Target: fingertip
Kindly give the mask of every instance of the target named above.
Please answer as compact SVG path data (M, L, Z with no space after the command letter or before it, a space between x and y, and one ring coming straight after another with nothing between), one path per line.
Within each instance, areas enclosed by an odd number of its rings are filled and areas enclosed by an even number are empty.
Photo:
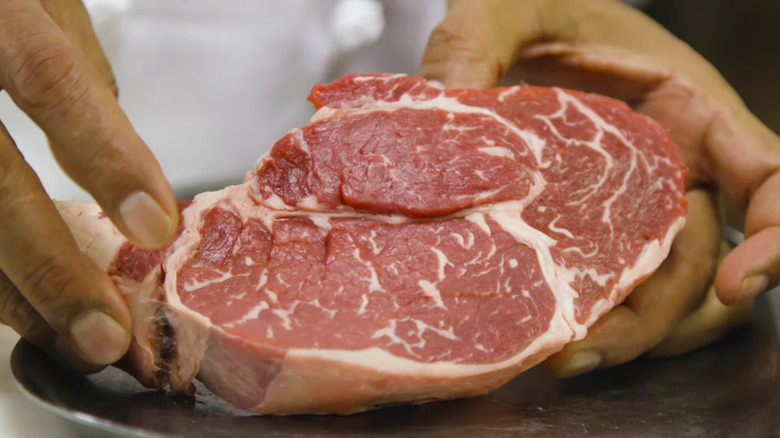
M164 209L159 202L146 192L136 191L126 197L119 205L119 215L130 235L129 238L142 247L153 248L161 246L172 237L177 219L175 215L173 216Z
M740 291L741 279L744 275L741 271L740 266L742 265L738 249L742 249L738 247L732 250L721 262L717 269L713 286L717 297L723 304L728 305L732 304L737 301Z
M545 363L545 367L558 378L568 378L583 374L598 369L604 361L604 356L600 353L594 350L582 350L569 355L560 356L560 352L556 357L550 359Z
M603 357L601 354L594 351L581 351L574 354L568 363L564 367L560 369L559 374L562 377L570 377L586 373L597 369L603 361Z
M770 289L780 281L780 227L771 227L752 235L731 251L722 261L718 269L715 280L716 295L723 304L729 305L750 299Z
M721 303L728 305L735 305L742 302L751 300L769 289L770 278L766 275L760 274L745 277L745 278L736 282L729 281L729 283L736 283L736 285L727 284L718 286L717 281L715 289L717 296Z
M90 276L88 272L92 273L92 281L86 284L73 284L68 286L71 291L93 291L79 296L74 292L68 292L58 307L52 307L49 311L59 311L66 316L56 322L55 329L58 334L57 338L66 341L71 354L65 358L80 371L86 372L86 363L93 368L113 364L122 358L128 351L132 337L132 317L126 302L113 283L90 259L84 261L87 268L84 272L84 276Z
M741 283L740 290L736 300L737 301L749 300L767 290L770 281L768 275L758 274L758 275L747 277Z
M128 350L130 343L130 332L113 318L102 311L94 310L85 312L74 318L69 327L70 335L83 358L94 365L109 365L121 359Z

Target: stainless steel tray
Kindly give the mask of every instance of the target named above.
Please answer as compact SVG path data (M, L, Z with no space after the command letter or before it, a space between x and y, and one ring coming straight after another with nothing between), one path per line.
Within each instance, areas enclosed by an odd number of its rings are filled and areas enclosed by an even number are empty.
M385 409L351 416L310 416L278 417L254 415L233 408L199 385L196 397L173 396L146 390L130 377L113 368L91 376L84 376L65 370L28 342L20 341L12 352L11 367L22 391L41 406L69 419L81 431L95 436L226 437L369 436L478 437L591 437L780 437L780 361L777 319L773 317L766 297L761 298L752 324L714 344L688 355L666 359L642 359L617 368L561 381L555 380L540 369L532 369L491 394L477 398Z

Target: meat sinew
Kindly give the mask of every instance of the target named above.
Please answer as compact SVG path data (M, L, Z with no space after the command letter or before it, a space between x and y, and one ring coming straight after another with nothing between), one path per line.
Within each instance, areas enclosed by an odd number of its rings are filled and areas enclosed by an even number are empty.
M661 264L685 219L684 167L669 136L657 123L630 110L625 104L602 96L553 88L517 87L482 90L446 90L409 75L347 75L330 84L314 86L310 99L318 109L309 124L288 133L249 172L243 184L200 195L183 207L181 232L170 246L153 252L131 246L94 204L63 203L60 208L82 247L111 274L133 311L134 343L123 363L144 385L188 393L194 378L240 408L263 413L350 413L390 404L414 403L484 394L561 349L566 342L583 337L589 325L619 302Z

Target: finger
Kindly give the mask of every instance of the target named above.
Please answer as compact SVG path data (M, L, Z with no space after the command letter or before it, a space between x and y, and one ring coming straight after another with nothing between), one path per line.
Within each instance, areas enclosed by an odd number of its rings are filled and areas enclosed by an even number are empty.
M97 37L94 32L90 17L81 0L42 0L41 4L46 12L65 34L71 42L77 46L85 55L96 71L101 81L107 85L114 95L118 94L115 78Z
M0 221L3 225L0 229L0 269L16 287L30 305L57 334L57 338L74 348L86 362L101 365L112 363L122 357L129 346L131 321L129 310L107 275L99 269L93 261L79 251L76 242L32 170L23 159L4 127L0 125ZM29 309L25 310L17 296L10 304L11 309L16 304L22 319L28 318L27 324L37 324ZM21 327L26 334L33 328Z
M420 72L422 77L439 81L449 87L462 88L486 88L494 85L512 63L518 46L517 38L520 33L517 29L525 29L531 32L539 27L534 13L511 14L518 7L509 2L456 0L451 2L447 16L431 33L422 61ZM513 23L508 23L503 19L512 14Z
M684 317L695 309L702 301L712 278L718 254L718 235L719 226L714 196L705 190L696 190L688 193L687 198L689 208L687 224L673 243L669 256L656 273L632 292L623 304L615 308L600 319L593 325L584 339L569 344L545 362L546 367L559 377L568 377L596 369L610 367L630 361L651 349L665 338Z
M710 288L703 304L678 324L670 334L660 343L648 352L648 356L667 356L683 354L709 344L750 321L753 309L753 300L745 300L734 305L724 305L717 296L714 288Z
M727 304L752 297L780 283L780 138L762 123L738 100L717 107L706 134L705 147L702 154L706 163L707 178L717 184L735 205L746 211L744 232L746 239L725 258L719 268L715 284L717 294L722 301Z
M0 3L0 41L6 42L0 45L0 83L19 107L27 113L49 136L55 157L71 178L91 193L119 229L138 245L150 247L161 245L172 236L178 217L171 189L153 155L134 131L109 87L103 82L84 54L71 42L42 8L33 2L11 0Z
M780 284L780 226L771 226L749 237L729 254L719 268L716 278L716 285L717 293L721 301L726 304L734 304L745 300L749 301L755 296Z
M623 94L614 90L627 84L632 90L638 86L647 87L668 74L668 68L646 68L647 60L636 54L667 54L670 45L675 55L689 56L692 51L643 14L628 7L613 3L572 1L542 2L484 1L457 0L452 2L446 18L432 31L421 65L421 75L430 79L436 79L451 87L467 87L480 88L492 86L514 65L512 78L504 82L564 86L580 89L584 88L610 95ZM555 59L557 67L568 65L566 71L554 69L548 73L549 65L538 65L537 61L547 61ZM589 79L581 75L580 67L597 74ZM661 49L654 42L660 39L666 43ZM633 32L634 28L642 28L642 33ZM592 83L588 85L580 84L583 80ZM519 60L525 60L525 64L515 64ZM646 38L645 34L652 34L653 38Z
M37 312L4 274L0 271L0 322L11 327L22 337L42 349L66 367L84 373L94 373L103 369L104 365L96 365L86 361L75 351L59 338L53 330Z
M11 327L21 336L31 342L39 346L44 345L51 344L51 340L56 334L46 322L29 303L8 278L4 273L0 272L0 319L2 323Z
M589 47L585 48L566 43L557 42L537 44L519 54L519 58L500 82L508 84L526 83L532 85L561 87L597 93L625 101L629 103L641 101L651 91L661 86L672 77L672 72L664 66L639 54L623 50L603 47Z

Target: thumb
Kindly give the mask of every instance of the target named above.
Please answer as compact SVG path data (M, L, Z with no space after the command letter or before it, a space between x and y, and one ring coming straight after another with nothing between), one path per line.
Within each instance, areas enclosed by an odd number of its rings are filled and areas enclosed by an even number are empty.
M450 88L485 88L493 86L512 64L519 45L520 35L536 28L537 24L529 17L536 17L533 13L517 14L509 14L507 10L511 8L511 2L489 1L454 0L449 3L450 7L444 20L435 27L430 36L421 64L420 75L425 78L439 81ZM515 15L522 18L511 23L505 23L507 15Z

